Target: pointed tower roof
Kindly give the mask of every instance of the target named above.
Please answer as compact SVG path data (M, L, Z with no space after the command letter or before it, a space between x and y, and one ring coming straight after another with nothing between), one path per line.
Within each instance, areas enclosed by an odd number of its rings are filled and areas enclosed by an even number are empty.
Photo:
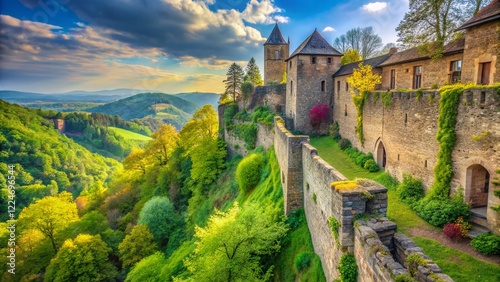
M272 31L266 42L263 44L265 45L269 44L274 45L279 45L288 44L290 43L287 43L282 35L277 23L276 22L275 26Z
M329 44L325 38L315 29L313 33L293 52L289 59L295 56L300 54L309 55L327 55L342 56L342 54Z

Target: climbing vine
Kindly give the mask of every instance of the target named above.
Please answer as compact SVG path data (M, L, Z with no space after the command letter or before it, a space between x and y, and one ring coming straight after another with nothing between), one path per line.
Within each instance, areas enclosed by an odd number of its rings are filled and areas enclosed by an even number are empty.
M360 142L362 146L364 146L363 123L363 112L364 104L370 92L375 90L375 86L381 83L381 76L372 72L372 67L369 65L364 65L361 62L356 69L354 69L353 73L348 79L347 77L347 82L352 86L350 89L353 101L354 104L357 110L357 123L355 131Z
M452 158L452 153L456 143L457 137L455 129L457 118L459 101L461 95L465 90L464 85L443 86L439 91L441 96L439 106L438 126L437 139L439 146L439 150L437 158L437 163L434 169L434 178L435 180L430 190L430 196L433 197L447 199L449 194L451 181L453 177Z

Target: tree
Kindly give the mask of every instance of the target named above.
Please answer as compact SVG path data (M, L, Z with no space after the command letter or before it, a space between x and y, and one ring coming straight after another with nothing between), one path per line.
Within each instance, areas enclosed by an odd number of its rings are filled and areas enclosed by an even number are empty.
M443 50L443 46L454 38L455 31L461 23L467 20L481 8L485 3L491 1L477 0L469 0L465 1L461 0L410 0L409 5L409 10L405 15L396 30L398 33L398 42L402 43L404 48L419 47L419 52L434 57L440 56Z
M376 56L380 56L388 54L390 52L391 48L395 48L398 46L394 43L389 43L385 44L383 48L378 52Z
M195 227L195 236L198 240L194 252L185 262L186 267L192 274L191 281L266 281L271 276L271 269L263 270L260 261L262 255L270 254L280 249L280 240L287 232L286 225L282 222L276 222L273 217L273 213L253 205L241 208L237 204L226 212L217 211L209 219L206 228Z
M256 63L254 58L252 57L249 61L246 67L246 71L245 80L250 82L255 86L259 86L264 84L263 80L261 76L260 71Z
M112 250L102 240L100 235L93 236L86 234L80 234L74 240L70 239L66 240L61 248L46 270L44 281L113 281L117 272L115 267L108 260L108 253Z
M227 74L226 73L227 77L223 82L225 83L225 94L233 98L233 102L235 102L238 96L241 95L241 86L243 82L244 72L242 68L238 64L234 63L229 67Z
M123 267L126 268L132 266L138 262L145 257L154 254L158 249L157 245L154 240L154 238L149 229L146 225L141 225L134 226L130 234L126 235L125 239L120 243L118 248L120 255L120 259L123 263Z
M165 165L168 163L170 155L175 148L177 147L177 143L179 139L179 136L174 126L167 124L162 124L160 128L152 134L153 140L149 141L147 149L148 153L153 155L158 161L158 165Z
M125 169L130 170L137 170L141 172L144 174L146 173L146 167L148 163L148 158L149 154L145 150L138 148L134 148L130 154L125 158L123 162Z
M248 102L249 99L252 94L254 89L254 85L249 81L244 81L241 87L241 88L243 99L243 100L245 103Z
M328 111L329 110L327 105L325 104L317 103L311 110L309 116L310 114L310 122L313 128L316 130L320 127L321 123L327 119Z
M145 258L138 262L131 270L128 274L125 281L127 282L144 281L170 281L173 279L167 275L162 270L167 264L167 260L162 252L156 252L156 253Z
M147 226L157 242L161 245L167 242L170 234L173 230L176 224L176 217L174 207L173 205L167 197L158 197L154 197L147 202L141 210L139 217L138 224L143 224Z
M67 192L64 192L58 195L45 197L39 200L22 210L19 217L20 227L28 229L30 228L38 230L48 237L56 254L58 250L58 245L56 241L56 236L67 227L71 225L74 222L78 221L78 217L76 205L72 200L71 194Z
M350 49L357 50L363 59L367 59L372 57L376 54L378 49L382 46L382 40L379 36L374 33L373 27L369 27L361 28L354 28L348 31L343 35L335 39L333 45L341 52L345 52Z
M343 65L355 62L361 61L362 59L358 51L354 49L348 49L341 58L341 65Z

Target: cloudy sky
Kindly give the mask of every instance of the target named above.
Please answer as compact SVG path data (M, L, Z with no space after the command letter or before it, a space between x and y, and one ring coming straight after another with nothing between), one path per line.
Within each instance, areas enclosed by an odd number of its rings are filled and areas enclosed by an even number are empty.
M408 0L356 0L352 1L322 0L231 0L225 1L211 0L0 0L0 90L13 90L46 93L56 93L77 90L96 90L126 88L154 90L170 93L198 91L221 93L224 87L222 81L229 65L235 61L244 67L250 58L254 56L263 72L263 44L277 21L285 38L289 37L291 42L291 53L316 27L330 43L351 28L373 26L376 33L382 37L384 43L396 42L396 28L408 8Z

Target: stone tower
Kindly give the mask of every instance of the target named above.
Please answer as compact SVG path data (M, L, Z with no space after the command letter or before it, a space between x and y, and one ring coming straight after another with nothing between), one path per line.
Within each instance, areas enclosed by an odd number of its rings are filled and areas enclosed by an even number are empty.
M266 86L270 82L275 82L279 83L282 81L283 75L286 69L286 65L285 61L289 55L289 42L285 41L277 24L277 22L272 32L264 44L264 79Z
M311 133L313 129L310 123L309 114L312 108L319 103L325 104L329 107L331 116L332 104L332 98L334 87L332 75L340 68L341 64L340 62L342 54L330 45L316 29L292 54L286 61L287 67L286 103L285 112L287 118L293 122L293 129L305 133Z

